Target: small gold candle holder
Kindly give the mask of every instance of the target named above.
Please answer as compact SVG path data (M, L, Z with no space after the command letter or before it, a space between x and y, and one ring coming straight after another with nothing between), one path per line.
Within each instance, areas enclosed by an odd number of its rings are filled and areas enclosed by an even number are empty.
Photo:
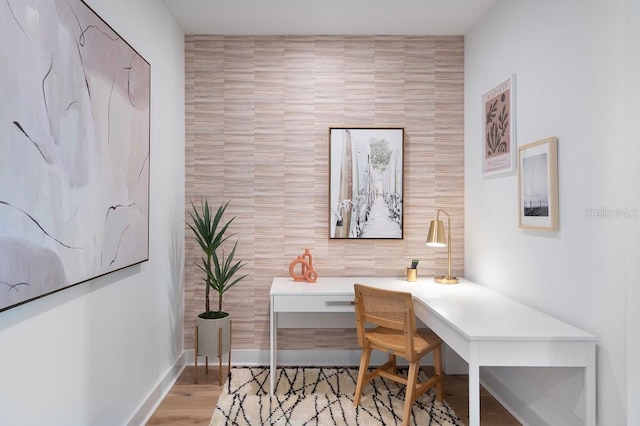
M415 282L417 279L417 269L411 268L407 268L406 272L407 274L407 281L411 282Z

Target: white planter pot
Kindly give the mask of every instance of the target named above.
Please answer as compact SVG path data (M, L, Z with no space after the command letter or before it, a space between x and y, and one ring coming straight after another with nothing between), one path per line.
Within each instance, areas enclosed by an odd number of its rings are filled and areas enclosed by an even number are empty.
M197 348L195 348L198 356L220 356L229 353L231 348L231 325L230 316L218 319L209 319L197 318Z

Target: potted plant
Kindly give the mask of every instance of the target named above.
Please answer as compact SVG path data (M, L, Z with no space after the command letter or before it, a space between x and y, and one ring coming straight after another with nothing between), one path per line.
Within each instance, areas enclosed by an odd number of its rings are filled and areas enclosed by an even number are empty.
M234 259L238 242L236 239L231 252L225 253L223 243L236 234L229 234L228 229L235 217L224 223L222 219L229 202L220 205L214 215L206 199L198 207L192 202L191 223L186 223L192 231L203 253L199 267L205 274L203 278L205 285L205 311L198 315L194 356L196 371L195 380L197 384L197 359L198 355L207 357L207 365L209 356L216 356L220 358L220 368L221 370L222 354L230 353L231 343L231 323L229 314L222 309L223 295L248 275L237 276L238 271L245 265L241 262ZM210 296L211 290L218 292L218 310L210 310Z

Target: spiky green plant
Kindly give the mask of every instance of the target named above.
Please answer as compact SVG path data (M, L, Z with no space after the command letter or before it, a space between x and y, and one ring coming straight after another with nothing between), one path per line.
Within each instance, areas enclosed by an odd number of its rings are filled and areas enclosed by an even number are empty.
M230 254L225 258L224 250L221 246L224 242L235 234L227 234L228 228L235 218L235 216L222 225L222 218L229 203L222 204L213 215L207 200L200 203L200 210L191 201L192 209L190 213L192 224L187 222L204 254L201 258L201 263L197 265L205 274L204 281L206 285L205 296L205 312L199 315L203 318L220 318L229 315L222 311L222 301L224 293L246 277L246 275L234 279L233 277L244 264L238 261L234 265L233 260L237 245L237 240ZM210 311L210 292L211 288L218 293L218 311ZM221 254L217 254L220 249Z
M234 262L234 258L237 246L237 240L230 253L225 257L224 248L220 248L221 255L218 255L218 250L213 253L214 268L206 271L209 281L208 281L211 288L218 293L218 311L210 312L206 314L208 319L210 315L215 318L227 316L222 310L222 302L223 294L248 275L244 275L234 278L235 274L245 265L240 261Z

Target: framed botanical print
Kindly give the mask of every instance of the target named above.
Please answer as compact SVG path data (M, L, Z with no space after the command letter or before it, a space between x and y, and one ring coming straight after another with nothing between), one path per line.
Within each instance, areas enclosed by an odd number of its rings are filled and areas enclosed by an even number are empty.
M487 177L510 173L515 170L516 162L515 107L515 73L511 77L483 95L483 175Z

